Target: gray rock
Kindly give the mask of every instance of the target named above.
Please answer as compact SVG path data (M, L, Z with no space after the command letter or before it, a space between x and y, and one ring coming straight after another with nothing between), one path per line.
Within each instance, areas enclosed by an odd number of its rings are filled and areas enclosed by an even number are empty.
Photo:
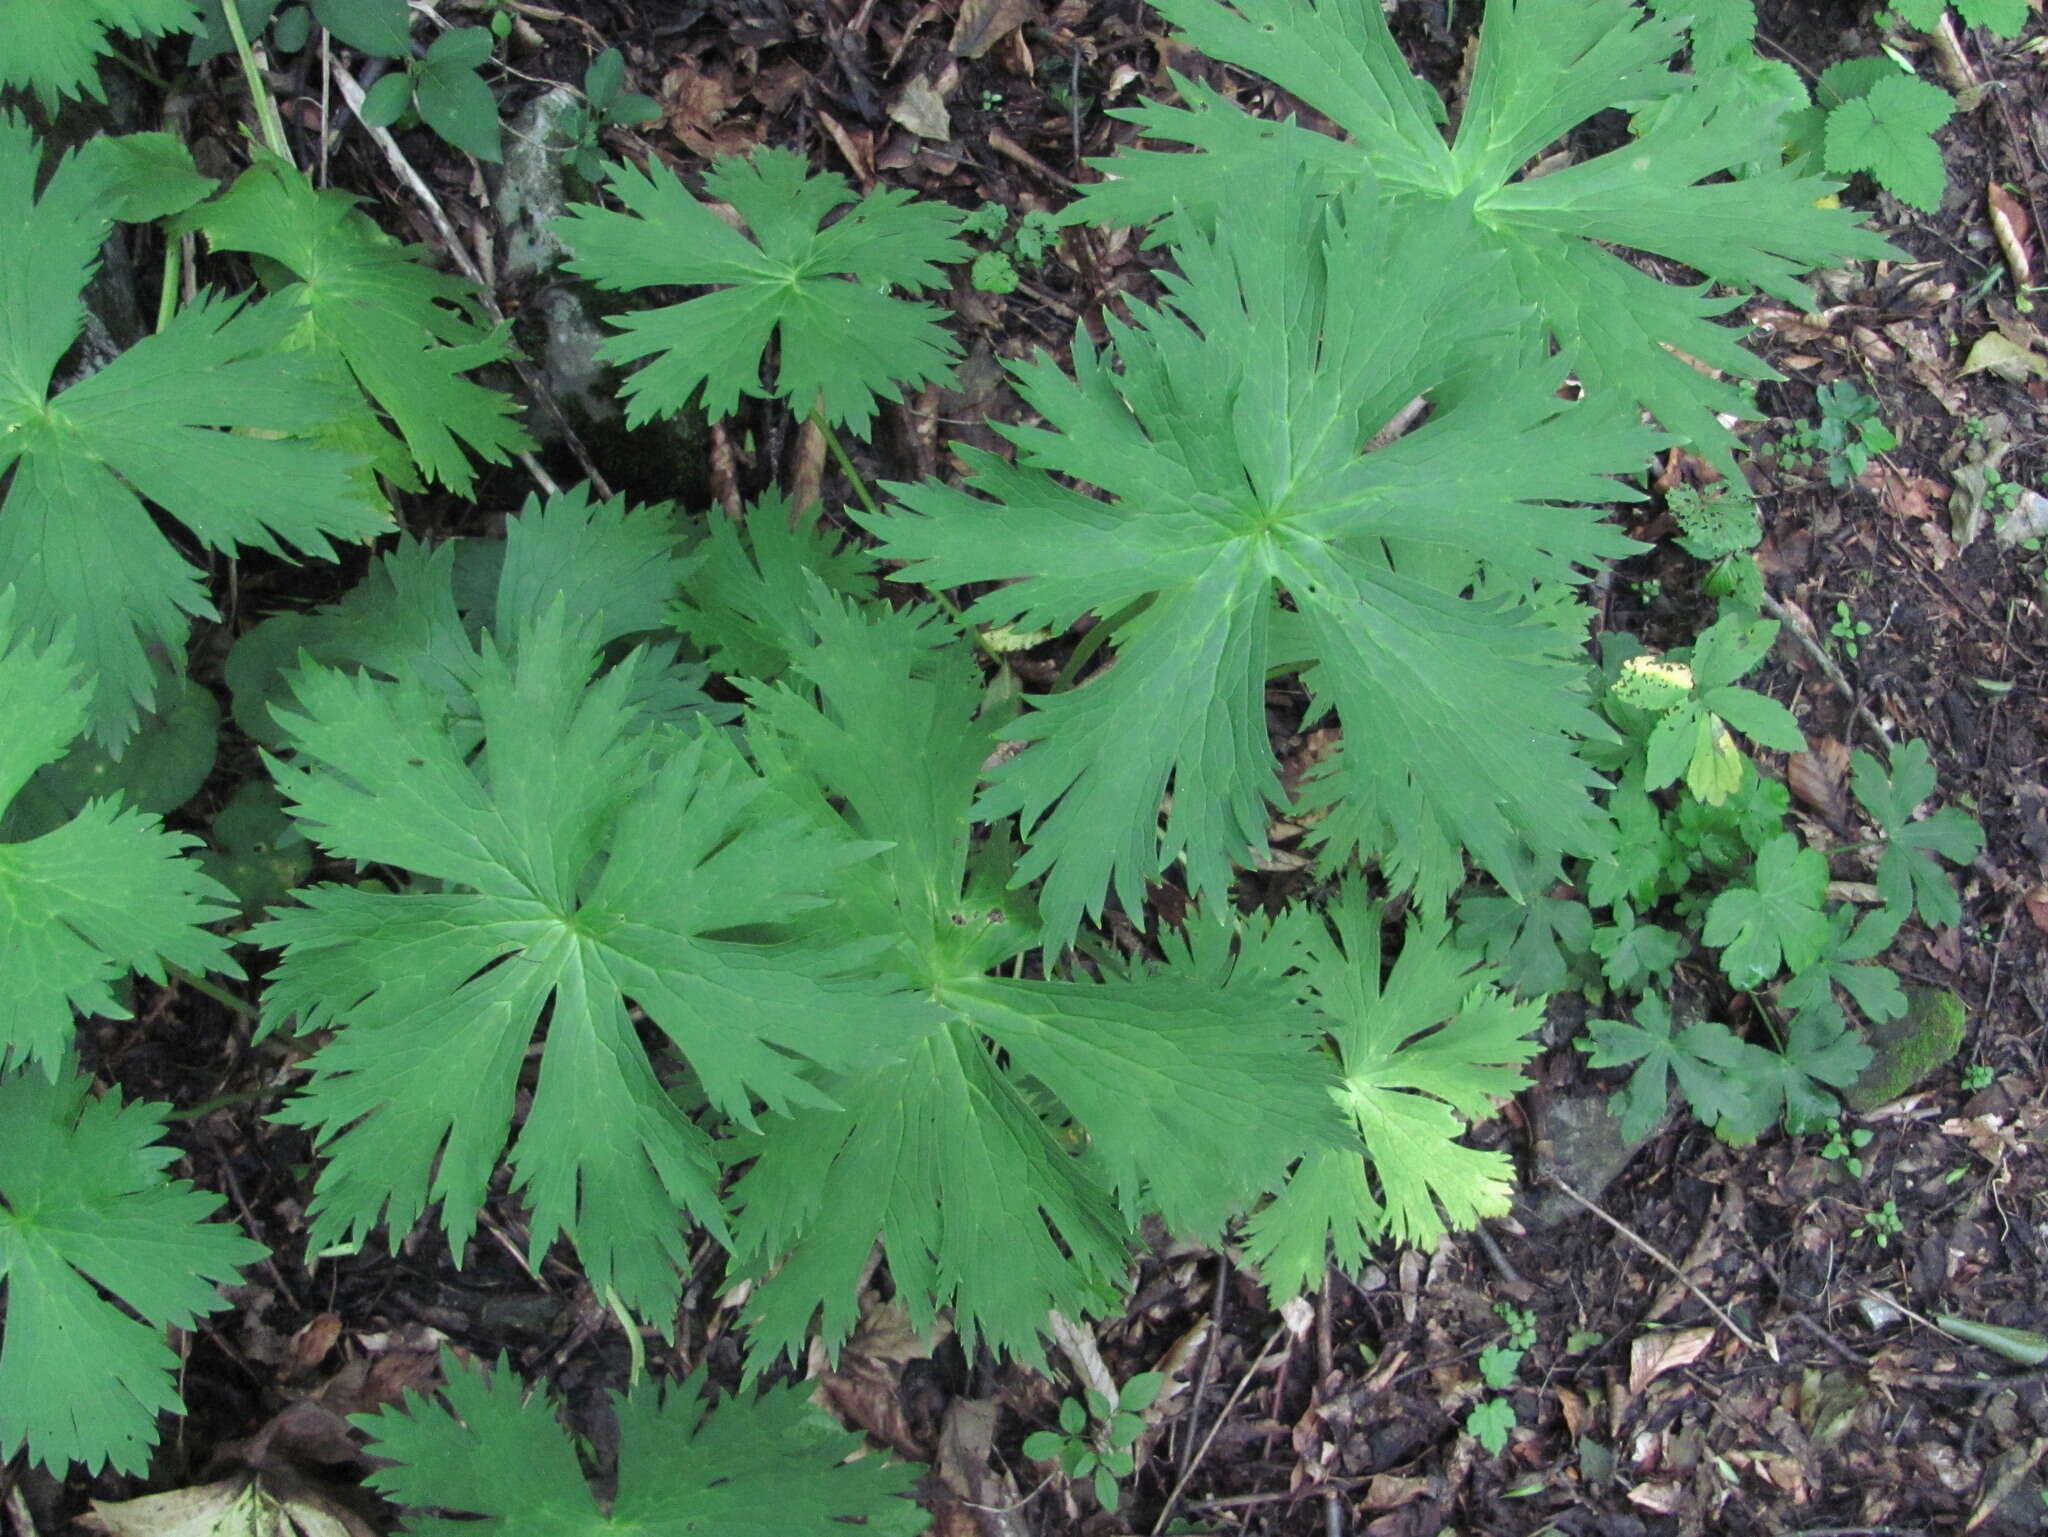
M638 501L678 501L687 511L708 505L707 423L697 408L629 429L618 397L622 371L598 360L598 348L610 333L602 319L629 306L630 295L602 294L561 268L569 253L551 226L576 202L597 199L569 170L566 120L581 107L578 94L559 86L534 99L507 126L505 159L494 190L503 238L498 260L502 283L517 299L514 340L535 365L546 400L530 402L527 426L543 444L560 444L571 430L613 486Z

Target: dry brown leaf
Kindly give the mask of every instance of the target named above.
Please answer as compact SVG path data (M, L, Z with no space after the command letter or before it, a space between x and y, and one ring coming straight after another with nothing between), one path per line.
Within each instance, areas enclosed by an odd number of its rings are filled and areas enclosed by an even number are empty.
M1663 1516L1675 1516L1685 1503L1685 1491L1683 1485L1675 1482L1660 1481L1640 1484L1629 1490L1627 1498L1631 1504Z
M2024 205L2003 185L1995 182L1987 186L1987 205L1993 232L2018 291L2025 292L2032 282L2032 268L2028 247L2033 233L2030 215Z
M1697 1360L1710 1346L1715 1332L1711 1326L1652 1333L1638 1336L1631 1344L1630 1388L1631 1394L1639 1394L1656 1378L1666 1372L1686 1366Z
M253 1474L243 1473L210 1485L189 1487L119 1502L94 1501L90 1513L77 1519L79 1527L106 1537L375 1537L374 1530L351 1512L315 1490L300 1488L287 1494L273 1493Z
M961 8L949 46L955 56L977 59L1020 28L1043 20L1043 9L1038 0L965 0Z
M2048 885L2036 885L2025 895L2024 902L2028 916L2040 933L2048 934Z
M1397 1509L1418 1499L1427 1497L1431 1491L1431 1480L1425 1477L1396 1475L1381 1473L1371 1477L1360 1500L1361 1509L1371 1512L1382 1512Z
M1846 827L1849 813L1847 782L1850 754L1845 744L1832 737L1809 738L1809 751L1789 755L1786 768L1786 787L1795 798L1813 810L1839 832Z
M874 179L874 144L872 134L864 129L850 131L828 112L818 109L816 114L854 175L862 193L872 190Z
M890 118L920 138L943 142L951 138L950 117L943 97L931 81L920 75L910 78L887 109Z
M2048 375L2048 361L2024 346L2017 344L2000 331L1994 330L1985 334L1974 343L1959 372L1959 377L1985 371L2013 383L2024 383L2028 377Z
M1589 1405L1585 1397L1567 1388L1560 1387L1554 1390L1568 1434L1575 1440L1582 1436L1590 1422Z
M286 1378L301 1376L318 1366L338 1341L342 1328L341 1317L332 1313L322 1313L303 1326L291 1339L288 1354L284 1364Z

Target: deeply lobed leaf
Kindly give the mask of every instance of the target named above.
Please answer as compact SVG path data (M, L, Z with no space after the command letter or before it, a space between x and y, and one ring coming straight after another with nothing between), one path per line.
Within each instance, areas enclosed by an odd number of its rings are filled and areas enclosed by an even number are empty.
M1349 730L1309 799L1342 808L1324 832L1338 856L1359 847L1438 898L1456 880L1459 843L1510 884L1523 846L1597 854L1606 832L1572 739L1600 731L1549 626L1526 611L1472 595L1482 570L1511 586L1576 580L1584 568L1632 548L1589 504L1633 495L1606 476L1632 468L1655 439L1630 421L1556 399L1562 362L1525 347L1506 315L1470 303L1469 275L1490 263L1458 210L1424 207L1392 228L1367 190L1322 206L1300 183L1269 218L1237 220L1179 247L1182 275L1168 279L1172 310L1135 309L1135 324L1111 323L1111 359L1077 336L1071 377L1044 360L1014 368L1019 391L1046 426L1011 429L1017 464L968 451L969 485L892 488L905 509L872 523L909 578L935 588L995 581L970 618L1059 630L1088 611L1118 620L1116 665L1072 692L1032 698L1033 711L1002 734L1037 744L996 768L978 815L1019 814L1030 844L1015 879L1045 877L1046 942L1058 946L1113 892L1129 912L1141 907L1144 883L1181 859L1194 893L1221 893L1232 865L1258 852L1278 782L1265 728L1265 680L1282 663L1304 658L1313 716L1333 708ZM1414 399L1434 406L1426 423L1370 453L1368 441ZM1102 500L1070 488L1055 474L1101 488Z

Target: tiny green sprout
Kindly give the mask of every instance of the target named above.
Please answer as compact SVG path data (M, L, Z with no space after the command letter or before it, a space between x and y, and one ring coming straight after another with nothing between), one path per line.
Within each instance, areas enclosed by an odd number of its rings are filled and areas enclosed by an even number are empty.
M1887 1248L1893 1238L1903 1236L1903 1222L1897 1211L1895 1200L1888 1200L1881 1206L1868 1211L1863 1222L1851 1233L1854 1238L1870 1237L1880 1249Z
M1846 600L1837 600L1834 607L1836 617L1830 627L1830 633L1842 641L1845 654L1852 660L1859 655L1860 642L1872 633L1872 626L1867 622L1855 618Z
M1882 419L1877 401L1853 383L1842 379L1822 386L1817 396L1821 419L1817 425L1798 424L1780 439L1780 460L1789 467L1803 468L1824 462L1830 485L1841 489L1863 473L1872 457L1899 447L1898 440Z
M1854 1177L1860 1179L1866 1170L1859 1152L1871 1143L1875 1134L1867 1128L1845 1129L1839 1119L1830 1119L1826 1124L1828 1139L1822 1148L1820 1156L1824 1159L1838 1164Z
M1473 1407L1466 1418L1465 1428L1491 1455L1499 1455L1506 1447L1509 1435L1518 1421L1511 1399L1504 1397L1488 1397Z
M1977 1092L1989 1087L1995 1079L1995 1072L1988 1063L1972 1063L1963 1067L1960 1076L1961 1087L1967 1092Z
M1575 1330L1568 1335L1565 1344L1565 1351L1567 1355L1579 1354L1596 1348L1605 1342L1606 1337L1603 1332L1595 1330Z
M1016 255L1025 265L1035 265L1059 242L1059 231L1052 215L1042 210L1026 211L1019 222L1011 243Z
M1517 1307L1509 1303L1504 1302L1495 1304L1495 1311L1508 1330L1508 1341L1511 1346L1525 1351L1534 1347L1537 1340L1536 1316L1533 1310Z
M599 52L586 71L583 86L584 104L565 115L561 130L567 142L566 159L571 169L586 182L596 182L603 170L602 134L609 128L632 126L662 118L661 105L648 95L624 92L625 60L615 47Z
M1005 99L1003 92L985 88L980 94L979 103L982 112L994 112L1001 107Z
M1000 239L1008 228L1009 220L1008 210L995 201L986 201L963 219L960 228L962 235L994 241Z
M970 269L970 282L977 291L998 295L1012 293L1019 287L1020 279L1016 266L1006 254L1000 251L989 251L977 255Z
M1099 1504L1106 1511L1115 1511L1119 1501L1118 1483L1135 1471L1135 1447L1146 1426L1145 1416L1165 1383L1164 1373L1152 1372L1135 1375L1122 1386L1115 1403L1092 1389L1085 1392L1086 1408L1081 1399L1063 1399L1058 1415L1059 1429L1033 1432L1023 1443L1023 1455L1035 1461L1056 1460L1068 1478L1090 1478Z

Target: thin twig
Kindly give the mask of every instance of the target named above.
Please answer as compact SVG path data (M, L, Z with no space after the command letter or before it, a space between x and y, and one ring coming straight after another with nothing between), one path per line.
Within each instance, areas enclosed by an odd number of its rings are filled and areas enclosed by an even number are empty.
M1761 606L1782 624L1816 663L1838 692L1851 704L1857 721L1889 752L1893 744L1883 726L1862 702L1859 695L1833 660L1805 631L1790 608L1767 591L1761 593Z
M1752 1349L1763 1350L1764 1346L1749 1336L1718 1303L1711 1298L1660 1250L1579 1192L1561 1177L1553 1173L1548 1179L1572 1200L1596 1216L1665 1268L1688 1290L1742 1343Z
M1283 1322L1273 1331L1246 1370L1193 1457L1188 1468L1176 1481L1151 1530L1151 1537L1158 1537L1168 1523L1181 1495L1235 1406L1243 1396L1266 1358L1286 1331L1287 1325Z
M1201 1410L1202 1397L1206 1391L1221 1344L1227 1307L1230 1264L1227 1254L1219 1253L1209 1323L1209 1331L1188 1402L1187 1438L1183 1441L1177 1476L1184 1480L1191 1468L1195 1445L1194 1432Z

